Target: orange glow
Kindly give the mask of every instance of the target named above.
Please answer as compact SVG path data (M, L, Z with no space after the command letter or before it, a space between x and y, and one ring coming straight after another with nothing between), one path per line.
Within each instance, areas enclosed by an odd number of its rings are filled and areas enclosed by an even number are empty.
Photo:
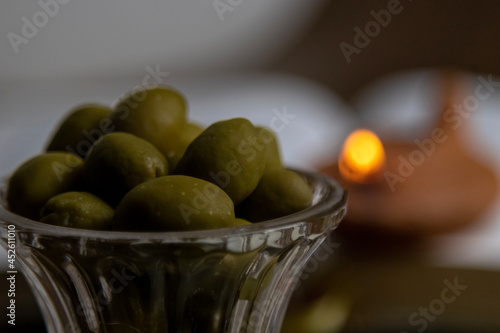
M379 179L385 166L385 154L383 146L378 137L371 131L364 129L359 129L350 134L345 141L343 147L339 160L339 170L344 179L354 182L361 183L370 183Z

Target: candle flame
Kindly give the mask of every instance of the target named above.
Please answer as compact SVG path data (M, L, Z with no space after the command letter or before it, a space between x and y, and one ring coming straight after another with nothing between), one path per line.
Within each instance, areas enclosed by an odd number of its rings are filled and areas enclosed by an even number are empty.
M370 183L376 181L380 176L385 166L385 154L383 146L376 134L366 129L358 129L349 135L345 141L339 159L339 170L344 179L359 183Z

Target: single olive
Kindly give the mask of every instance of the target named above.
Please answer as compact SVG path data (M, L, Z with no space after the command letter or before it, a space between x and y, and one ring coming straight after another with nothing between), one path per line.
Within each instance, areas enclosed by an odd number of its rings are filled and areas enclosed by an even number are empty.
M252 223L245 219L238 217L236 219L235 217L234 223L233 221L234 226L242 226L250 224L252 224Z
M65 152L50 152L33 157L21 165L13 174L10 178L8 184L7 201L10 210L15 213L31 219L38 220L41 209L50 198L60 193L66 192L71 190L75 187L81 172L82 160L81 158L73 154Z
M258 138L259 142L263 143L266 147L266 165L265 169L268 170L274 168L283 168L283 165L281 159L279 145L276 136L273 131L267 128L263 127L257 127Z
M127 193L116 209L113 225L114 230L173 231L196 230L230 227L236 225L233 203L224 191L210 182L187 176L176 175L161 177L142 183Z
M168 163L164 156L149 142L134 135L127 133L115 132L104 136L96 142L86 157L83 164L83 176L85 180L88 191L97 195L102 198L113 206L117 205L124 195L134 187L147 180L166 175L168 171Z
M114 211L107 203L93 194L85 192L66 192L57 195L48 200L42 209L40 221L49 224L74 228L98 230L110 230Z
M228 120L217 122L211 125L190 144L176 169L175 173L192 176L206 180L218 185L228 194L236 205L253 192L257 185L264 171L266 162L266 146L258 141L258 134L256 129L249 120L242 118L234 118Z
M157 88L146 89L135 91L131 93L119 102L112 113L111 118L116 131L126 132L131 133L150 142L169 160L175 154L175 150L182 133L186 119L186 102L184 98L180 93L173 89L168 87L155 87Z
M237 208L238 215L253 222L257 222L269 219L285 216L302 210L310 206L312 202L312 192L306 181L298 174L291 170L276 168L266 171L254 192Z
M102 136L113 131L113 126L110 119L111 112L111 108L107 106L96 104L86 104L78 107L71 111L67 117L63 121L53 136L47 148L47 151L67 151L83 157L86 155L92 144Z
M154 301L152 298L160 298L161 293L151 293L151 284L153 283L149 274L142 270L140 266L148 267L152 265L140 255L133 255L135 249L134 245L129 246L125 244L115 244L112 255L104 255L97 259L93 257L88 261L92 268L86 271L95 272L95 277L98 277L98 281L107 281L111 292L98 297L103 310L105 309L106 318L113 318L112 322L106 321L106 333L127 333L158 332L153 330L148 330L148 327L159 327L158 322L153 320L148 313L151 311L149 305ZM96 290L101 290L108 286L99 284ZM153 275L157 274L156 270L155 272L149 272ZM117 278L118 273L121 278Z
M203 132L203 128L196 124L189 122L185 124L177 145L175 148L173 156L168 159L169 163L169 169L172 173L174 171L178 163L184 154L187 148L191 142Z

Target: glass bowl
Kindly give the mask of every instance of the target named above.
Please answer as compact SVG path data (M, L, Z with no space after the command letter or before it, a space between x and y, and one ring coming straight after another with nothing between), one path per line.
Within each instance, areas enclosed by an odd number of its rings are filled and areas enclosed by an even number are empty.
M313 192L313 204L310 208L285 217L239 227L189 232L122 232L85 230L53 226L30 220L9 212L5 206L6 181L0 185L0 219L1 245L8 250L14 244L16 256L13 271L18 266L27 279L39 304L49 333L84 332L154 333L159 332L260 332L271 333L280 331L286 307L306 261L337 226L345 214L346 193L336 181L321 174L299 172L309 183Z

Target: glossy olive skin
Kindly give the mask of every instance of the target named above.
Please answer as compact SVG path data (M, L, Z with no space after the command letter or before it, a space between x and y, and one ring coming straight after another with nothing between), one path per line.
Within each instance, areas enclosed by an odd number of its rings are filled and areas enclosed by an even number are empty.
M268 170L275 168L283 168L283 164L281 159L279 145L276 136L273 131L267 128L263 127L257 127L257 134L258 142L263 144L267 147L265 148L266 152L266 164L265 169Z
M236 205L253 192L257 185L264 171L266 162L266 146L258 142L258 134L256 129L249 120L242 118L234 118L212 124L191 143L177 166L175 173L187 175L203 179L218 185L228 194Z
M113 131L114 127L111 122L110 118L111 112L111 108L107 106L96 104L86 104L76 108L67 115L53 136L47 147L47 151L67 151L78 155L84 158L92 144L102 136Z
M112 113L111 118L116 131L131 133L148 141L154 145L169 160L175 153L175 149L182 133L183 127L186 121L186 102L184 98L180 93L173 89L168 87L157 87L133 92L119 102Z
M238 216L248 219L249 221L256 222L285 216L305 209L311 205L312 201L312 192L307 183L300 175L291 170L275 168L265 172L259 184L255 190L237 209Z
M60 193L66 192L76 187L77 183L79 179L82 165L82 159L75 155L64 152L50 152L33 157L21 165L10 178L8 184L7 200L9 208L12 212L31 219L38 220L40 216L40 211L47 201L52 197Z
M55 196L48 200L42 209L40 221L49 224L67 227L84 229L99 230L110 230L114 211L107 203L93 194L85 192L66 192Z
M181 159L190 143L203 132L203 128L197 124L188 122L184 126L183 130L176 147L175 146L174 154L168 159L169 163L169 169L172 174L177 166L179 161Z
M168 231L187 231L231 227L239 224L235 220L233 203L223 190L211 183L193 177L178 175L161 177L142 183L127 193L116 209L113 225L114 230Z
M117 205L124 195L134 187L147 180L166 175L168 171L168 163L164 156L149 142L134 135L128 133L114 132L106 135L96 142L84 160L83 169L83 175L88 191L97 195L113 206Z

